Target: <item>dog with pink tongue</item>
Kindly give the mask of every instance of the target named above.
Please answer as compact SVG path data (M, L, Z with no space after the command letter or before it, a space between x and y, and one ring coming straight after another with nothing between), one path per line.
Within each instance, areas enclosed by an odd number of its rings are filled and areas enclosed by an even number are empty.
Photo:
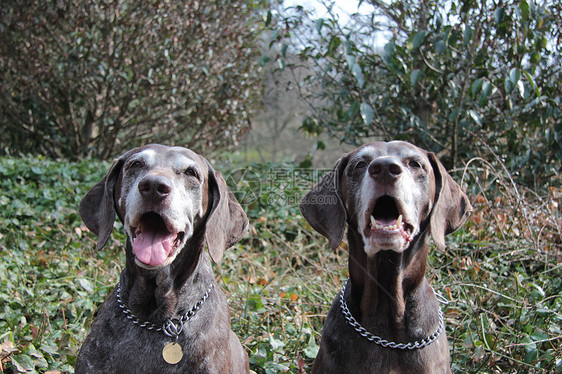
M216 373L249 374L248 356L230 326L230 312L224 295L216 283L211 264L211 259L219 266L225 250L238 242L247 231L248 221L245 213L219 172L215 171L207 160L189 149L152 144L130 150L116 159L108 174L91 189L81 201L79 212L87 227L98 236L97 249L103 248L111 236L116 214L122 223L127 236L124 246L126 263L117 285L97 313L90 332L83 344L77 359L75 373L180 373L205 374Z

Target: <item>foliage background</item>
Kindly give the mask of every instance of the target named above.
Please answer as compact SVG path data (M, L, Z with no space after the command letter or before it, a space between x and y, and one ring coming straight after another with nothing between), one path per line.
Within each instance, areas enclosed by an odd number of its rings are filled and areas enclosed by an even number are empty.
M455 373L560 373L562 369L562 331L560 263L561 259L559 194L538 195L527 189L511 184L509 176L484 164L474 162L464 175L460 170L452 176L471 185L475 213L461 231L449 237L447 251L432 249L427 274L435 288L450 303L443 306ZM81 197L110 168L108 163L89 160L71 163L34 157L20 158L2 157L0 161L0 361L5 372L72 372L78 350L89 330L96 311L115 285L124 262L122 247L124 233L118 224L107 248L95 251L96 238L86 228L75 211ZM347 277L347 250L345 244L332 252L325 240L314 232L298 212L298 201L326 170L296 168L287 164L255 164L243 169L222 166L231 188L243 203L251 222L250 233L237 245L226 252L222 266L215 269L219 283L227 295L231 309L233 328L249 353L252 369L257 373L308 373L317 351L323 321L332 300Z
M258 30L256 20L259 4L245 1L115 1L101 0L80 2L7 0L0 7L0 120L0 151L11 153L30 153L75 159L90 156L106 159L135 146L149 142L177 143L202 151L233 148L250 127L250 120L260 104L259 96L262 79L255 44Z
M530 186L543 186L559 176L562 165L562 122L561 118L562 74L562 20L559 16L562 6L559 1L523 1L480 2L469 0L445 3L424 1L358 1L369 5L371 10L366 14L354 14L348 24L338 22L337 5L329 1L321 1L326 7L327 16L320 18L301 6L277 10L278 16L270 19L270 50L261 59L276 61L280 70L307 71L307 75L293 83L311 109L302 126L304 131L313 135L327 133L345 143L360 145L369 137L388 140L404 139L437 153L450 169L473 157L491 158L494 153L514 171L515 178ZM377 38L382 34L389 38L386 42Z
M124 262L121 246L124 236L118 224L107 249L95 251L95 240L75 212L81 197L110 167L105 160L130 147L152 141L191 146L212 159L246 209L251 223L250 234L226 254L222 267L214 269L231 306L233 327L250 356L252 370L258 373L307 373L317 352L322 323L332 300L347 277L347 249L344 243L335 251L303 221L296 204L325 171L310 166L329 166L345 150L372 139L404 138L436 152L468 193L476 210L468 224L448 239L447 251L431 250L427 277L449 303L444 308L454 373L562 373L561 328L561 153L560 88L561 4L555 1L452 2L445 6L425 1L359 1L371 5L371 13L353 15L349 24L341 24L332 3L326 2L327 15L319 18L299 6L286 9L277 2L168 2L94 1L79 3L52 1L25 3L9 0L0 7L0 141L5 156L0 157L0 370L7 372L72 372L78 349L89 330L96 311L115 284ZM382 45L372 38L380 30L389 37ZM284 155L291 155L289 164L276 162ZM259 158L277 163L248 163Z

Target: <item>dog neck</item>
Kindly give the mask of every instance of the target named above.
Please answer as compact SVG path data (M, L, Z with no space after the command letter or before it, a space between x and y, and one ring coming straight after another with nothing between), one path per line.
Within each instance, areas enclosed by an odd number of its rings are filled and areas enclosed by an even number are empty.
M369 330L375 331L408 331L413 326L407 326L408 318L404 318L413 310L420 310L422 313L425 308L418 308L427 302L427 293L432 291L425 277L429 238L424 232L414 240L406 251L399 253L392 251L381 251L369 258L363 248L363 241L360 234L350 226L348 232L349 252L349 270L351 285L351 297L349 301L349 306L356 319Z
M202 232L196 231L193 237L187 241L181 253L171 265L154 269L147 269L137 266L129 239L127 243L127 255L126 266L121 275L122 300L139 319L156 324L160 324L170 318L176 317L187 310L199 300L214 280L210 260L204 249L204 236Z

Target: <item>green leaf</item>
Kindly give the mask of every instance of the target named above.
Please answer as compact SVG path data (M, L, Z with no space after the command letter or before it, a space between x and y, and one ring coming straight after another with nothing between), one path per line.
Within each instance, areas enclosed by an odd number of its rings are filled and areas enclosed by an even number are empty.
M316 29L318 33L321 33L321 30L324 24L324 20L323 18L319 18L316 22Z
M347 55L351 55L353 50L352 44L351 44L349 40L347 40L344 45L345 47L345 54Z
M32 172L37 175L41 175L45 174L45 170L42 168L38 166L32 166L31 169Z
M544 298L546 294L542 287L536 283L530 283L529 286L533 287L538 294L542 298Z
M340 46L341 42L340 38L336 36L332 36L328 44L328 49L327 54L329 55L333 55L338 48Z
M544 24L544 20L543 18L539 16L539 18L537 22L537 29L540 30L541 30Z
M286 58L286 54L288 47L289 46L285 43L282 43L281 46L280 53L281 51L281 56L284 58Z
M517 68L512 68L510 71L509 77L511 82L514 86L516 85L520 78L521 73L519 69Z
M456 109L456 108L452 110L448 117L448 119L450 122L454 122L459 114L459 109Z
M514 86L510 79L506 79L504 83L504 88L506 93L510 94L513 90Z
M464 31L463 34L464 46L467 46L470 42L472 38L473 32L472 28L469 25L465 25Z
M524 83L522 80L518 80L516 86L517 87L521 97L524 98L526 98L526 92Z
M278 339L276 339L270 332L269 337L269 341L271 346L273 350L277 350L284 347L285 345L285 344L282 340Z
M12 359L12 364L16 367L19 372L25 372L33 370L35 368L33 362L33 361L30 356L23 354L19 354L21 355L13 356Z
M140 100L138 99L134 99L129 102L128 107L129 110L133 110L139 106L140 104Z
M361 103L360 108L361 116L365 125L369 126L372 122L374 117L374 112L372 108L368 103L365 102Z
M494 349L496 344L497 340L491 333L485 333L483 339L487 348L490 349Z
M390 66L392 66L393 62L394 53L395 53L396 46L394 43L390 42L384 45L383 51L382 58L385 63Z
M248 299L248 305L253 312L258 313L262 313L266 311L265 306L260 296L258 295L251 295Z
M413 39L412 46L412 47L415 51L417 49L423 44L428 33L427 31L420 31L416 33Z
M521 0L519 6L522 18L523 21L527 21L529 17L529 5L526 0Z
M534 92L537 97L541 97L540 92L532 76L525 70L522 71L529 82Z
M494 19L497 27L500 25L504 17L505 13L505 12L504 8L500 7L496 9L494 13Z
M442 40L440 40L436 42L434 47L436 52L439 54L443 54L443 53L446 49L446 43Z
M58 353L59 351L58 347L56 345L49 342L45 342L40 346L40 350L43 352L45 352L50 355L54 355Z
M410 81L412 86L415 86L419 80L422 76L422 72L418 69L414 70L413 70L410 75Z
M477 112L473 110L469 110L468 112L470 117L481 127L482 127L482 120L481 115Z
M34 367L39 368L47 368L48 364L43 354L34 347L32 343L26 349L28 354L32 359Z
M319 347L316 342L312 335L310 335L309 340L307 346L303 351L304 355L308 358L313 359L317 356L319 349Z
M535 52L532 53L530 59L532 64L533 63L538 63L540 61L541 57L539 53L535 51Z
M538 357L538 350L536 349L536 345L534 345L530 347L525 349L526 351L525 362L530 363L532 363L536 361Z
M78 281L81 287L89 293L93 293L95 289L95 288L92 283L88 280L84 278L78 278Z
M266 55L263 55L259 60L259 64L262 68L263 67L272 59L268 56Z
M353 64L352 73L355 77L357 81L360 88L362 88L364 85L364 78L362 70L359 64L357 63Z
M534 341L543 341L548 339L549 338L548 334L545 333L540 331L538 331L531 334L530 333L530 338Z
M479 101L479 105L482 106L482 107L486 105L488 97L492 91L493 87L491 83L487 80L483 80L482 85L482 92Z
M384 49L384 51L383 56L390 59L392 58L395 52L396 47L395 43L391 42L387 43L386 43L383 49Z
M477 93L481 90L483 83L483 78L477 78L473 83L471 87L471 92L473 97L475 97Z
M268 11L266 17L265 22L265 26L269 26L271 22L272 19L272 15L271 11Z
M350 69L352 69L356 62L356 60L354 56L352 55L346 54L345 57L347 63Z

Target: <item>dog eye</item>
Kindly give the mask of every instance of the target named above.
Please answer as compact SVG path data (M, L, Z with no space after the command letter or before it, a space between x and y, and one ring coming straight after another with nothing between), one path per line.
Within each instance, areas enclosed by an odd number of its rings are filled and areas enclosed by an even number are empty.
M422 168L421 167L421 166L419 162L415 160L410 160L408 164L408 166L414 169Z
M356 164L355 168L357 169L361 169L367 166L367 163L364 161L360 161Z
M198 178L198 175L194 168L188 167L184 172L185 175L194 177Z
M133 161L129 164L129 168L139 168L143 166L143 163L141 161L135 160L137 161Z

